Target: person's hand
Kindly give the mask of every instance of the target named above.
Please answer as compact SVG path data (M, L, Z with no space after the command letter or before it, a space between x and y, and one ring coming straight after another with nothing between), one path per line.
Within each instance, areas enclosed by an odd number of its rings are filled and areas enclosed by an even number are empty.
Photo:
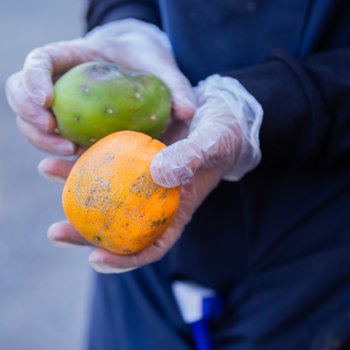
M171 91L173 103L172 107L175 118L182 120L189 120L193 115L195 108L193 93L189 82L179 70L173 57L169 41L165 34L155 26L135 19L128 19L110 23L96 28L82 38L65 42L54 43L35 49L27 56L22 70L16 73L9 78L6 85L6 91L9 103L18 116L17 120L18 126L30 143L43 150L51 153L68 156L76 153L78 149L76 145L69 141L62 138L56 131L56 124L55 119L50 110L53 96L53 82L61 75L71 68L81 63L92 61L107 61L138 70L149 72L161 78L167 85ZM70 166L70 162L59 158L50 158L40 163L39 170L44 176L50 179L64 181Z
M95 249L91 254L89 260L92 266L99 272L110 273L124 272L153 262L163 257L180 237L186 224L190 221L193 214L206 197L217 185L221 179L238 180L257 165L261 158L259 143L259 131L263 114L262 109L258 102L234 79L217 76L212 76L201 82L195 90L199 107L191 123L179 123L169 130L168 141L171 145L161 151L154 159L151 165L151 171L154 181L160 185L167 187L182 185L181 199L179 209L172 223L162 236L150 247L137 254L126 256L116 255L100 248ZM49 238L56 242L83 245L89 244L66 222L53 224L49 230Z

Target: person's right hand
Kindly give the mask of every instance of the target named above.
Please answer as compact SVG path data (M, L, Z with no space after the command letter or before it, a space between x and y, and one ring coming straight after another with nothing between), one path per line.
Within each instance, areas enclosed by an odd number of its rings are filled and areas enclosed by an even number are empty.
M78 64L90 61L106 61L121 65L126 67L151 73L162 79L168 86L172 95L172 107L174 117L183 121L191 119L195 110L195 101L190 83L180 71L173 57L170 44L165 34L154 25L133 19L128 19L110 23L96 28L82 38L70 41L54 43L36 49L29 53L26 59L22 70L9 77L6 86L6 93L10 105L17 115L18 127L25 136L34 146L51 153L67 156L76 154L78 150L77 146L71 142L62 138L57 132L55 119L50 110L53 96L53 82L61 75ZM48 158L40 163L39 170L43 176L52 180L64 181L73 165L70 161L59 158Z

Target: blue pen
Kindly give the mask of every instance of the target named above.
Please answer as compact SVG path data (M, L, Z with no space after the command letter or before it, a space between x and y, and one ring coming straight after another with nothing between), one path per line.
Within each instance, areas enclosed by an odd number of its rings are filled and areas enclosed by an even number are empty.
M209 326L209 320L219 316L222 311L222 303L220 298L214 290L204 287L192 282L186 281L175 281L172 286L174 295L184 321L191 327L193 339L197 350L213 350L212 341Z

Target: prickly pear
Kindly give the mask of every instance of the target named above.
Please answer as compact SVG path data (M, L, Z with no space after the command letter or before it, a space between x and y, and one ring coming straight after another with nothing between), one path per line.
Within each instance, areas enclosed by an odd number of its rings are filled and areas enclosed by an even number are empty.
M110 63L100 62L89 62L74 67L58 79L54 86L54 95L52 109L56 117L59 131L62 136L79 144L89 146L98 140L115 131L130 130L142 132L158 139L170 120L171 96L167 86L158 78L148 73L123 68Z

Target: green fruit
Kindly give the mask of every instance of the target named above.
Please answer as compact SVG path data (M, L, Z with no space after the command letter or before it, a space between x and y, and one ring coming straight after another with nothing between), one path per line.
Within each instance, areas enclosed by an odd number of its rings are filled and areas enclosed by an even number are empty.
M158 139L170 120L171 96L167 86L159 79L151 74L119 67L110 63L98 62L89 62L77 66L65 73L54 85L54 95L52 108L57 120L58 128L62 136L81 145L89 146L98 140L115 131L130 130L142 132Z

